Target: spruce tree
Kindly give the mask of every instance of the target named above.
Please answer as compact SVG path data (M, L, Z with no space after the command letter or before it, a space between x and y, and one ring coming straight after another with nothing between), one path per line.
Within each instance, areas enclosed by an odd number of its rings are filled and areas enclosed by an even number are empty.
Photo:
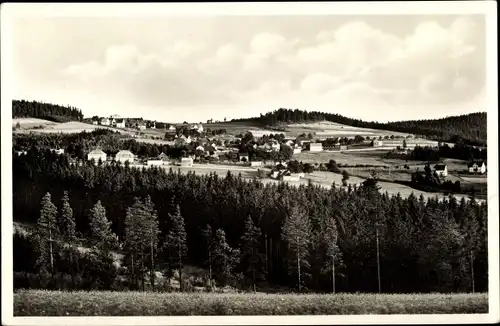
M171 228L166 237L166 240L164 245L167 250L168 256L170 261L175 262L169 266L178 267L179 273L179 282L181 291L184 289L183 284L183 261L187 254L187 234L185 230L184 221L180 211L180 206L177 204L175 214L168 214L171 221Z
M217 274L218 278L222 285L226 285L233 277L232 273L234 269L239 262L240 251L237 249L233 249L228 243L226 239L225 231L222 229L218 229L215 234L214 253L213 257L214 259L215 270Z
M209 278L208 276L210 292L213 288L212 281L213 275L212 268L213 264L214 244L214 237L213 232L211 226L207 224L205 228L202 230L202 234L207 251L207 260L206 262L208 266L209 270Z
M326 262L326 269L330 271L332 276L332 292L335 293L336 291L336 284L335 280L336 276L336 267L342 263L342 254L338 245L338 241L339 237L335 217L331 216L324 220L323 240L326 245L326 254L328 258Z
M57 251L59 236L59 232L57 222L57 208L52 202L50 193L47 192L42 199L41 206L40 216L37 222L37 226L35 234L39 256L36 263L40 270L40 275L43 279L44 275L50 274L52 286L54 286L55 266L55 256Z
M293 206L282 227L282 232L281 237L287 244L291 256L289 262L292 269L296 269L298 284L298 290L300 293L302 281L301 279L302 267L309 267L309 263L306 259L309 253L310 236L312 231L310 222L308 216L303 212L297 206Z
M255 293L256 291L256 283L257 277L260 277L262 273L262 254L259 253L259 240L261 233L259 228L255 226L252 219L250 215L249 215L245 222L245 232L241 238L242 244L242 257L241 261L245 264L245 274L251 277L252 283L252 288Z
M76 234L76 223L73 215L73 211L70 205L69 200L68 192L64 191L62 202L61 212L60 216L59 225L59 230L63 244L63 250L64 256L68 256L70 265L69 268L71 275L72 283L74 289L75 287L75 275L76 271L74 257L74 252L76 244L77 239Z

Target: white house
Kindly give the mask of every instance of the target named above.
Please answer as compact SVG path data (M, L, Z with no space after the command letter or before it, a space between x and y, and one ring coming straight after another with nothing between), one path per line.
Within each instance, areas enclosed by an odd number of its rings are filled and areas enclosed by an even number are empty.
M373 143L373 147L379 147L383 146L383 141L381 140L374 140Z
M341 152L343 150L347 150L348 148L348 146L346 145L341 145L340 148Z
M304 178L305 176L304 172L301 172L297 173L291 173L291 177L292 176L300 178Z
M299 176L286 175L282 175L282 180L285 181L290 181L295 182L293 181L298 181L300 180Z
M193 159L191 158L181 158L181 166L188 167L192 167L193 165Z
M107 158L107 154L101 150L100 149L96 149L88 153L87 158L89 161L93 160L98 163L99 159L103 162L105 162Z
M158 166L165 165L166 162L164 160L158 159L156 160L147 160L147 165L150 166Z
M92 120L92 124L94 125L98 125L98 120Z
M110 126L111 124L111 122L109 118L102 118L101 121L101 125Z
M176 132L176 127L172 125L170 125L168 129L169 132Z
M126 124L126 123L125 119L117 119L116 121L115 119L115 124L117 128L123 128L121 129L125 128Z
M251 161L250 164L251 167L259 167L263 166L263 161Z
M440 176L446 177L448 173L447 166L446 164L438 164L436 165L435 165L434 169L437 175Z
M277 142L273 142L271 145L271 150L275 151L279 151L281 147L281 145Z
M320 143L311 143L310 146L310 151L313 152L319 152L323 151L323 145Z
M124 163L128 161L130 163L132 163L134 161L135 157L135 155L131 152L127 150L122 150L118 152L115 157L115 161L121 162Z
M293 154L300 154L302 150L301 148L294 148L293 150Z
M486 165L484 161L480 161L478 162L472 162L468 164L469 173L477 173L484 174L486 171Z

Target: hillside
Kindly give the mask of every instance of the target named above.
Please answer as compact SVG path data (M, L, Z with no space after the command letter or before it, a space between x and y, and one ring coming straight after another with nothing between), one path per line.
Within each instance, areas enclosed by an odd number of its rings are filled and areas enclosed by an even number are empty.
M285 109L280 109L255 118L232 120L237 122L257 123L261 126L278 126L282 124L315 122L324 120L349 126L374 129L396 131L394 132L408 133L420 135L440 141L452 142L456 142L461 139L466 143L474 145L486 145L486 113L483 112L432 120L416 120L392 122L387 123L369 122L357 119L348 118L338 114L329 113L314 111L308 111Z
M57 105L53 104L34 101L16 100L12 100L12 118L37 118L56 122L81 121L83 118L83 114L80 109L74 107Z

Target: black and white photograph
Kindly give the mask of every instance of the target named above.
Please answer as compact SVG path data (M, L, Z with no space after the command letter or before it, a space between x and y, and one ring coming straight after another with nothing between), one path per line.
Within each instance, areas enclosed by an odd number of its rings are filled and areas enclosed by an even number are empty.
M407 323L489 323L499 321L498 252L498 89L496 1L400 2L160 3L3 4L1 8L2 118L2 323L6 325L298 324Z

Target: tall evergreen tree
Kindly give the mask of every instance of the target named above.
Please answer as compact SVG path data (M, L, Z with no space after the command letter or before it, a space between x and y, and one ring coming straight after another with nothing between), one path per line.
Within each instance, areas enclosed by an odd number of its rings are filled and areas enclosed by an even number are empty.
M62 249L63 256L69 258L69 268L71 276L73 288L75 288L75 275L77 271L75 266L74 253L77 240L76 233L76 223L73 215L73 211L70 205L69 200L68 192L64 191L62 200L62 204L59 222L59 232L61 236L63 251Z
M282 229L282 238L287 244L292 258L289 260L292 270L296 268L298 283L298 290L300 293L302 284L301 275L301 268L305 267L309 267L309 263L306 258L308 257L311 232L311 225L308 216L300 210L298 206L293 206L284 223Z
M57 207L51 202L51 194L47 192L42 199L41 206L40 216L38 220L35 236L37 241L38 246L37 247L39 255L36 263L40 270L40 276L42 277L45 275L50 274L51 278L52 286L54 286L55 267L55 257L58 248L59 232L57 222Z
M184 220L181 214L180 208L177 204L175 214L168 214L172 224L171 228L166 237L164 245L167 250L170 261L174 261L175 263L170 265L179 269L179 282L181 291L184 289L183 284L183 261L187 254L187 234L185 230Z
M213 276L212 265L213 267L214 249L215 245L213 231L210 225L206 225L206 227L202 230L202 234L207 251L207 259L206 263L207 263L209 269L208 278L210 291L212 291L213 286L212 281Z
M261 235L260 229L254 225L253 221L250 215L249 215L245 222L245 232L241 238L242 244L242 257L241 262L245 264L245 274L251 277L252 283L252 288L255 293L256 291L256 283L257 277L261 277L263 270L262 271L263 263L262 255L259 251L260 244L259 243L259 239Z
M331 271L332 279L332 292L335 293L336 291L336 267L342 263L342 254L338 245L338 241L339 237L335 218L333 216L329 216L324 222L323 240L326 245L326 254L328 258L326 264L327 270Z
M226 285L233 277L232 273L234 269L239 262L240 252L238 249L233 249L228 243L226 239L226 235L224 229L218 229L215 234L214 253L213 257L214 259L214 263L215 271L218 277L219 282L223 285Z

